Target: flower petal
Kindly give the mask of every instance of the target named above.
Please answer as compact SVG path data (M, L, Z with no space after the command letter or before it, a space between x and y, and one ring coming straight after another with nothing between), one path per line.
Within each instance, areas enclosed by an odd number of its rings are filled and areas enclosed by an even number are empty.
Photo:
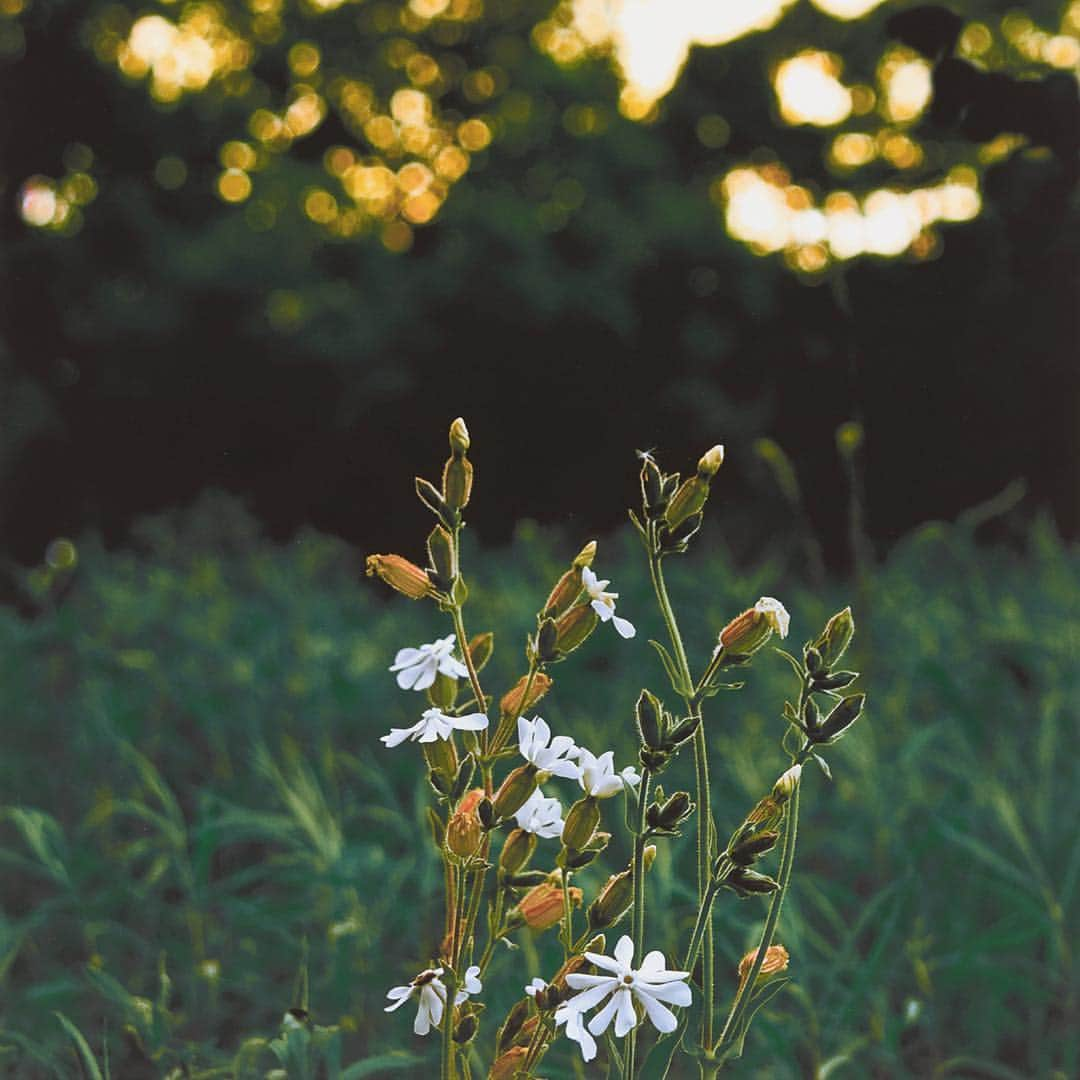
M470 994L479 994L482 990L482 984L479 978L480 968L478 965L472 965L467 969L464 979L464 988Z
M487 715L482 713L474 713L465 715L458 717L449 718L451 726L459 730L481 730L487 728L489 724L489 719Z
M415 669L420 673L413 683L412 688L417 691L422 691L428 689L434 684L437 674L437 662L428 659L422 667Z
M614 796L623 790L623 778L617 775L601 777L592 787L590 793L597 798L608 798Z
M398 672L396 679L397 685L404 690L412 690L424 671L426 660L416 665L409 666Z
M565 1004L580 1012L584 1012L596 1005L620 986L619 981L612 978L608 983L595 985L584 990L579 994L568 1000ZM569 985L569 975L567 979Z
M591 1034L599 1036L606 1030L617 1011L623 991L619 988L612 996L610 1001L592 1018L587 1027Z
M687 1006L691 1004L692 994L689 985L681 981L653 984L645 982L639 978L635 984L635 988L644 994L650 995L657 1000L680 1006Z
M422 1036L426 1035L430 1031L431 1023L429 1013L422 999L414 1021L413 1029L415 1034Z
M621 964L627 968L631 968L633 959L634 951L633 941L630 936L624 934L620 938L615 947L613 954L616 960Z
M612 621L615 629L620 636L625 639L632 639L636 634L636 629L632 623L625 619L612 614Z
M586 958L596 967L615 973L620 973L620 965L618 961L602 954L586 952ZM567 976L568 980L571 977Z
M392 1003L384 1007L384 1011L388 1012L393 1011L401 1007L411 996L414 988L411 986L397 986L392 988L388 991L386 996Z
M582 774L580 766L566 759L561 759L549 762L543 766L544 771L551 773L553 775L572 780L579 780Z
M421 723L405 729L397 728L392 729L390 733L379 738L385 746L389 748L396 746L410 738L419 731Z
M574 989L580 989L605 984L610 984L614 981L610 975L593 975L577 973L572 973L565 976L566 981L569 986Z
M599 617L602 622L606 622L613 617L613 608L610 604L598 599L593 599L590 605Z
M629 988L625 986L613 997L618 1000L618 1010L616 1016L615 1031L616 1037L623 1037L637 1025L638 1019L633 1003L633 996Z
M394 664L388 669L391 671L398 671L406 667L412 666L423 660L424 654L419 649L408 647L399 650L395 655Z
M643 1006L649 1019L657 1030L663 1033L673 1032L677 1026L677 1021L673 1013L650 994L641 991L640 987L634 986L637 999Z

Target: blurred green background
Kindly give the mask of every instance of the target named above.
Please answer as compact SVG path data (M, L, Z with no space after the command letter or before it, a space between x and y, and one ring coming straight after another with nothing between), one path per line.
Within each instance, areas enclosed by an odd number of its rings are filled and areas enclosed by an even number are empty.
M671 590L698 665L726 621L765 593L788 605L797 646L848 602L859 626L852 659L871 698L866 715L833 754L834 783L809 773L796 880L780 926L796 981L756 1023L737 1073L765 1077L1074 1077L1080 1070L1075 942L1080 826L1077 696L1080 488L1076 281L1079 2L969 3L958 14L875 0L543 2L539 0L230 0L156 3L0 0L0 130L0 702L0 1070L15 1077L265 1076L431 1076L434 1049L382 1010L385 992L426 965L438 943L442 872L422 836L428 795L414 748L386 751L377 736L416 717L387 669L397 649L449 633L439 615L361 579L364 553L395 551L418 559L429 523L409 490L414 473L437 478L449 419L467 416L478 477L466 547L469 631L495 630L498 645L484 685L499 694L520 675L523 641L550 586L589 537L639 634L631 643L602 632L559 668L542 712L555 728L630 761L633 700L664 677L646 638L662 636L641 551L623 522L637 490L633 450L655 447L665 468L686 470L717 440L728 446L701 537L671 568ZM791 674L779 656L760 655L742 692L714 699L708 717L718 824L733 827L782 768L780 708ZM670 955L690 928L692 842L665 844L650 877L649 937ZM519 934L520 953L497 953L484 998L497 1016L555 956L554 941ZM719 939L731 981L765 908L730 898L719 904ZM544 1062L550 1077L582 1075L565 1043ZM301 1005L314 1025L280 1039L284 1010ZM618 846L584 882L595 887L628 854ZM691 781L682 760L661 778L669 790Z

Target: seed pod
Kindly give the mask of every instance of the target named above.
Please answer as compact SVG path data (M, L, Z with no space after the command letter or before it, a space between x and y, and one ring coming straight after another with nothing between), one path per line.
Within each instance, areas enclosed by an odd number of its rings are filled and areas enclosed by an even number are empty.
M534 706L546 695L552 684L552 678L541 672L537 672L534 676L528 697L525 699L525 690L528 680L528 676L522 676L511 690L504 695L500 702L500 712L502 717L516 718L524 714Z
M456 555L452 535L442 526L437 524L427 538L426 545L432 569L442 592L449 591L457 574Z
M513 770L505 779L493 799L495 813L498 818L504 819L510 817L520 809L536 789L538 783L536 767L529 762Z
M377 554L368 556L366 560L366 576L376 576L404 595L412 599L420 599L433 596L436 590L427 572L401 556L392 554L386 555Z
M555 618L564 613L575 601L582 590L581 570L592 565L597 549L596 541L592 540L586 544L571 563L571 567L561 576L549 595L541 612L542 617Z
M496 1048L497 1052L501 1054L511 1046L515 1038L529 1014L529 998L522 998L517 1001L511 1009L497 1035Z
M444 776L451 784L456 777L459 765L453 739L436 739L431 742L421 744L424 756L431 770Z
M598 801L594 796L586 795L572 806L565 819L562 840L566 848L585 849L593 837L599 823L600 815Z
M502 870L508 874L515 874L527 865L535 850L537 843L536 835L519 828L514 828L507 837L500 854L499 865Z
M860 693L842 699L826 717L814 739L815 742L826 743L836 741L855 721L860 715L864 705L866 694Z
M557 641L558 637L558 630L554 618L546 617L541 622L535 640L535 651L536 659L541 663L548 663L556 661L560 658L560 654Z
M432 705L445 713L452 709L456 700L458 692L458 685L456 679L441 672L437 672L434 683L427 689L427 696Z
M475 1013L468 1013L460 1018L454 1028L452 1035L454 1042L460 1045L464 1045L471 1041L478 1029L478 1019Z
M858 678L858 673L853 671L839 671L834 673L813 678L811 689L815 690L831 691L845 688Z
M446 833L446 846L452 853L462 858L466 858L474 854L479 847L483 836L483 831L475 809L484 795L483 789L478 788L469 792L461 801L448 823Z
M727 651L734 654L749 655L764 645L772 634L772 628L764 615L754 607L743 612L724 627L719 636L719 643Z
M664 717L662 704L649 690L643 689L640 694L635 707L635 715L638 728L643 743L647 748L658 749L664 747Z
M760 985L766 982L774 975L787 969L789 962L789 952L783 945L775 944L768 947L765 954L765 958L759 970L755 985ZM740 988L749 976L758 955L758 948L747 953L740 961L737 972L739 980Z
M487 663L493 653L494 643L494 635L489 631L475 636L468 642L468 653L477 672L481 671Z
M465 456L457 457L451 456L444 465L443 480L443 497L451 512L455 515L468 505L473 481L473 465Z
M534 930L542 931L555 925L562 920L564 913L564 900L561 882L549 881L531 888L518 904L518 910L525 923ZM583 898L582 889L570 886L568 890L572 906L580 906Z
M596 627L599 621L599 617L590 605L583 604L571 608L556 621L556 647L559 652L566 654L579 647L586 640Z
M648 454L642 456L642 464L640 475L643 511L646 520L654 520L663 515L667 502L664 492L664 477L656 463Z
M665 510L665 522L670 530L675 530L689 519L701 513L709 495L711 482L723 461L723 447L718 445L706 453L699 461L696 475L685 481L678 489ZM689 537L680 537L683 541Z
M752 834L729 847L728 857L734 862L742 866L749 866L755 859L773 848L779 839L780 832L769 830Z
M738 867L726 878L726 884L732 888L741 896L770 894L778 890L779 884L775 879L744 867Z
M691 800L688 791L677 791L670 796L659 808L657 816L657 826L663 829L670 830L674 829L686 819L694 810L694 804Z
M587 919L590 930L601 930L611 927L631 908L633 900L633 879L632 870L628 868L618 874L610 876L587 911Z
M488 1074L488 1080L513 1080L522 1072L530 1048L523 1045L510 1048L500 1055L494 1062Z

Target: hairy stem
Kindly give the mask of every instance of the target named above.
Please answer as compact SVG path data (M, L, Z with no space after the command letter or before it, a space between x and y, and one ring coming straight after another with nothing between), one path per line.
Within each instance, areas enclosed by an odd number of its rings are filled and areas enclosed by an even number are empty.
M643 768L642 777L638 792L637 817L633 851L632 870L633 897L632 908L632 937L636 962L640 964L644 949L645 894L644 885L644 856L646 825L646 815L652 775L648 768ZM633 1078L636 1065L637 1026L628 1031L626 1039L624 1077Z

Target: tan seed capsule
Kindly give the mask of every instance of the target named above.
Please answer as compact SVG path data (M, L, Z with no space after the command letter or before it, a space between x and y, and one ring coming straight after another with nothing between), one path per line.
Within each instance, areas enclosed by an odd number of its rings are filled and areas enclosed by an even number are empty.
M571 608L556 621L556 647L563 653L571 652L582 644L595 629L599 621L599 617L591 606L582 604Z
M525 1046L515 1046L496 1058L488 1074L488 1080L513 1080L523 1069L529 1048Z
M420 599L434 595L436 591L426 571L401 556L393 554L386 555L377 554L366 557L366 576L377 576L396 590L412 599Z
M770 945L766 951L765 958L755 981L759 984L767 980L772 976L787 969L789 962L789 952L782 944ZM741 960L738 966L738 975L740 987L749 975L758 955L758 948L747 953Z
M500 712L503 717L517 718L535 706L546 694L552 684L552 679L542 672L538 672L534 675L527 699L525 695L525 688L528 682L528 676L522 676L511 690L504 695L500 702Z
M493 800L496 815L500 818L507 818L516 813L536 789L538 782L537 768L530 763L515 768L505 779L496 793Z
M448 823L446 833L446 844L449 850L460 857L465 858L474 854L480 846L484 834L475 809L485 793L480 787L467 793L462 799Z
M518 909L526 924L535 930L542 931L555 925L562 920L564 913L564 897L561 883L549 881L534 887L527 892L518 905ZM572 886L568 889L572 906L580 906L583 898L582 889Z

